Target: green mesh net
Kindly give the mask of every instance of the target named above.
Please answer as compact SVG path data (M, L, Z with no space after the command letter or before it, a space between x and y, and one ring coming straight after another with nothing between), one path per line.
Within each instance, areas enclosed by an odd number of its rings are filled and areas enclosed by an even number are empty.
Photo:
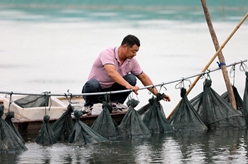
M16 153L27 150L27 149L23 142L22 141L16 134L6 121L2 119L2 116L4 112L4 106L2 105L0 105L0 153Z
M74 145L78 145L80 146L85 145L89 143L96 143L103 142L107 142L108 140L96 132L80 120L80 118L83 114L83 112L75 109L74 114L76 121L76 123L75 123L72 131L69 137L68 142L73 144Z
M47 95L44 91L44 95L39 96L33 95L26 96L22 98L15 100L14 103L15 103L21 107L24 108L40 107L43 107L48 106L49 102L50 95Z
M162 106L159 101L163 99L165 95L160 93L156 95L156 97L157 98L153 97L150 99L149 100L149 105L146 105L140 108L139 112L144 114L140 116L143 117L143 121L146 125L151 133L168 133L173 131L173 129L169 122L167 120L163 110ZM145 111L147 112L144 112Z
M59 119L56 120L51 127L54 133L56 140L62 142L67 142L73 128L73 121L71 115L73 111L73 108L70 103L67 107L67 109L62 115Z
M245 88L243 98L243 114L247 124L248 126L248 72L246 72L245 75L246 75L245 84Z
M113 119L112 118L109 111L109 104L107 102L103 102L102 105L103 110L102 111L101 113L94 122L91 127L92 129L104 137L108 139L112 140L117 138L117 131L116 129L117 125Z
M43 119L43 123L40 131L35 141L37 143L45 146L54 144L55 142L56 144L56 138L52 129L49 123L50 117L51 116L45 115Z
M10 111L11 112L8 112L4 115L6 115L5 120L13 130L18 137L20 138L23 143L25 143L24 139L22 137L16 127L11 120L13 117L14 119L14 112Z
M174 128L175 131L185 131L189 132L191 131L202 132L202 133L207 131L208 129L206 125L205 125L196 111L189 101L187 96L186 95L186 90L187 89L183 88L181 90L181 95L182 99L178 105L175 109L170 118L169 121Z
M149 103L148 103L140 108L140 109L137 110L137 113L141 116L142 120L144 116L147 111L149 111L150 107L151 109L152 103L152 101L151 103L149 98Z
M238 92L237 88L233 85L232 87L234 96L235 97L236 105L236 109L241 111L242 113L243 108L242 110L243 106L243 101ZM229 96L228 97L228 92L227 91L225 92L220 96L223 98L229 103L230 103Z
M200 116L203 122L207 125L209 129L224 129L222 128L231 129L231 128L238 129L242 129L246 128L246 123L244 118L241 112L237 110L236 110L228 103L216 92L211 88L212 81L208 79L206 79L204 85L204 91L195 97L190 101Z
M127 105L129 108L127 112L122 120L120 124L117 128L118 134L121 137L127 137L131 138L134 137L138 137L143 138L150 137L151 134L148 128L142 120L140 115L138 113L134 108L138 105L139 101L138 101L134 99L131 99L127 101Z

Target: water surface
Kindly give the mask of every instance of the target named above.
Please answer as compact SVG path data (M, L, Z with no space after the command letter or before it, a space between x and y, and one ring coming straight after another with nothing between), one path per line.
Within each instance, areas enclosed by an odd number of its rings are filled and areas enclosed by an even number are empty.
M38 1L30 5L30 1L16 2L0 1L0 54L1 58L0 69L2 77L0 83L1 91L32 93L39 93L46 91L63 94L68 90L73 93L81 93L81 89L86 80L92 64L100 51L110 46L118 46L125 35L133 34L139 37L141 41L141 47L137 57L143 69L151 78L155 84L172 81L200 73L205 66L215 53L214 47L212 42L200 3L180 5L176 4L165 5L160 1L154 6L124 7L120 8L121 4L108 5L101 8L97 5L90 4L86 7L82 4L75 5L74 1L69 5L64 1L57 5L50 4L46 1L42 3ZM205 134L173 134L153 136L147 139L122 140L117 142L103 143L77 147L61 143L46 147L30 142L26 143L28 151L14 155L0 155L1 163L61 163L236 163L247 163L247 136L246 131L227 131L220 132L209 132ZM210 5L211 16L216 33L221 44L223 43L248 10L244 7L247 1L240 1L240 6L228 4L232 1L225 1L227 5L221 6L214 4ZM224 48L223 52L227 64L247 59L248 25L247 20ZM174 88L177 84L173 83L160 90L171 96L171 103L161 102L167 115L172 111L180 99L180 90ZM226 91L221 70L211 74L214 89L220 94ZM243 97L245 75L239 70L237 65L235 78L230 78ZM130 95L140 100L138 108L146 104L151 96L147 90L141 90L138 96ZM204 79L201 79L188 96L193 97L202 91ZM211 64L210 69L217 68L216 60ZM185 82L185 87L188 88L189 83Z

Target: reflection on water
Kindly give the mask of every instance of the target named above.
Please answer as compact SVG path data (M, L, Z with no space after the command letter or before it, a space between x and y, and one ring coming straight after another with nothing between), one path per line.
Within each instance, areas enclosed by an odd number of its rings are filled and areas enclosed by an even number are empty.
M1 159L1 163L7 163L13 161L19 161L16 163L93 163L160 163L248 163L247 154L248 151L247 146L247 131L224 130L226 131L220 131L208 132L203 134L191 133L190 134L184 133L167 134L159 135L154 135L147 139L130 139L118 141L96 144L89 144L83 147L67 145L69 144L58 143L51 146L41 146L35 143L26 143L28 150L25 152L15 155L6 155L4 154L0 155Z

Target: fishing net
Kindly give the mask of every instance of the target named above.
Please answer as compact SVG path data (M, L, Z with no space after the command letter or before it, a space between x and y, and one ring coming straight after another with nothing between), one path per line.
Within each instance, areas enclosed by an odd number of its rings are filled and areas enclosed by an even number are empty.
M2 105L0 105L0 153L16 153L18 152L28 150L22 141L16 134L6 121L2 119L2 116L4 112L4 106Z
M13 130L17 136L21 139L21 140L25 145L25 142L21 135L20 134L16 127L11 120L13 117L14 119L14 112L10 111L11 112L8 112L4 115L6 115L5 120Z
M181 95L182 99L178 105L175 109L170 118L169 121L176 131L184 131L191 132L189 131L206 132L208 129L206 125L205 125L196 111L189 101L187 96L186 94L186 90L185 88L181 88Z
M243 114L247 124L248 126L248 72L245 73L246 77L245 84L245 88L243 98Z
M243 109L242 111L243 105L243 101L238 92L237 88L233 85L232 87L234 96L235 97L236 105L236 109L241 111L242 113ZM230 103L229 96L228 97L228 92L227 91L225 92L220 96L223 98L229 103Z
M48 106L50 96L45 93L47 92L44 92L44 95L38 96L32 95L26 96L22 98L15 100L14 103L15 103L21 107L24 108L40 107L43 107Z
M134 108L138 105L139 101L138 101L134 99L131 99L127 101L127 105L129 108L127 112L122 120L120 124L117 128L118 134L122 137L127 137L131 138L134 137L138 137L143 138L150 137L151 134L148 128L142 120L141 117Z
M190 101L200 116L203 122L207 125L209 129L224 129L222 128L231 129L231 128L238 129L242 129L246 128L246 124L243 116L241 112L237 110L236 110L229 104L216 92L211 88L212 81L208 79L206 79L204 83L204 88L203 92L198 95Z
M148 106L146 105L143 107L142 107L140 111L145 111L144 109L150 109L143 113L143 121L146 125L151 133L165 133L172 132L173 130L172 126L170 124L167 120L163 110L162 106L159 101L163 99L165 96L164 94L160 94L160 93L156 95L156 99L155 97L151 97L153 98L149 99L149 108L147 108Z
M137 112L141 117L143 119L145 113L151 108L152 104L151 102L150 104L150 100L149 98L149 103L148 103L140 108L140 109L137 110Z
M51 116L45 115L43 119L43 123L40 131L35 141L37 143L45 146L54 144L55 142L56 144L56 138L52 129L49 123L50 117Z
M103 142L107 142L108 140L96 132L80 120L80 118L83 114L83 112L75 109L74 114L76 121L76 123L75 123L72 131L69 137L68 141L69 143L73 143L75 145L85 145L89 143L96 143Z
M102 107L103 109L101 113L94 122L91 127L92 129L104 137L108 139L116 139L117 137L117 131L116 129L117 125L113 119L112 118L109 111L109 103L104 101L102 104Z
M59 119L56 120L51 127L54 133L55 137L57 141L64 142L68 140L69 136L70 135L73 128L73 121L71 115L73 111L73 108L70 103L67 107L67 109L62 115Z

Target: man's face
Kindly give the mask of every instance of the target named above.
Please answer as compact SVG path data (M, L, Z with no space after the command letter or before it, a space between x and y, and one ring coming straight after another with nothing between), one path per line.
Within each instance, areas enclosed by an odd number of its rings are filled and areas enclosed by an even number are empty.
M125 49L126 47L125 55L127 59L132 59L135 55L136 57L136 53L139 51L139 47L135 44L131 47L130 47L126 45Z

